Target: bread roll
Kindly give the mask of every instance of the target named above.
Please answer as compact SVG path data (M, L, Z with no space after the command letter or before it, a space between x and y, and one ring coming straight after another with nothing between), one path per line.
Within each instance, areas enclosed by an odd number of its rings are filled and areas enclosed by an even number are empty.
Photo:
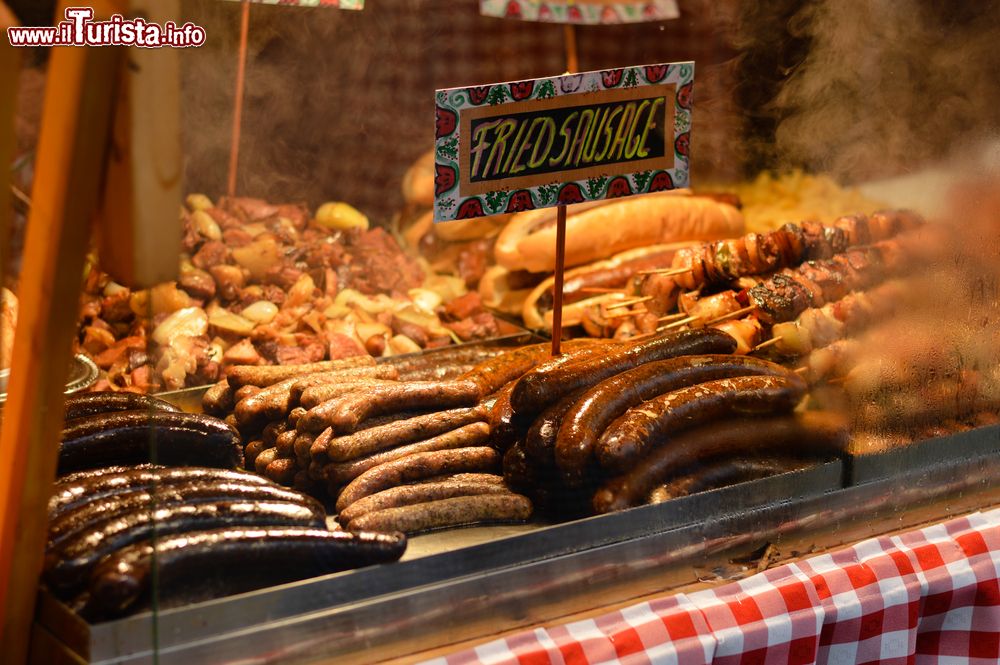
M743 217L735 207L706 198L692 196L685 190L674 190L611 201L580 204L568 207L566 242L566 267L579 265L610 256L622 251L647 245L690 240L711 240L737 236L743 233ZM495 253L497 262L510 270L528 270L534 272L550 272L555 266L556 209L552 208L515 215L498 237Z

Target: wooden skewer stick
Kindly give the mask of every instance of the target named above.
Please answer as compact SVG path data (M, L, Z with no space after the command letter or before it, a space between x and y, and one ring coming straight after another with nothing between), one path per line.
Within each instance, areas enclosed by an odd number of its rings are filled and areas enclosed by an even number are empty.
M623 318L625 317L636 316L647 313L647 309L642 308L634 310L620 311L605 315L603 318L608 319Z
M779 343L783 339L779 336L777 337L773 337L759 344L752 349L752 353L757 351Z
M748 306L723 315L710 320L705 323L706 326L710 325L735 318L738 318L753 311L757 307L753 306Z
M643 297L623 301L607 306L605 310L621 309L619 308L629 307L633 305L647 302L653 299L653 296L645 296Z
M674 276L690 272L692 268L688 267L686 268L667 268L644 270L638 272L637 275L653 275Z
M578 290L581 293L604 294L621 293L624 295L624 288L596 287L583 287Z
M680 312L673 314L664 316L657 319L657 322L662 322L675 321L686 317L689 315L685 312Z
M809 371L809 367L807 366L800 366L802 367L795 368L793 371L797 374L801 375L805 375Z
M694 316L690 316L685 318L663 326L657 328L657 332L671 329L682 326L695 321L699 320L700 317Z

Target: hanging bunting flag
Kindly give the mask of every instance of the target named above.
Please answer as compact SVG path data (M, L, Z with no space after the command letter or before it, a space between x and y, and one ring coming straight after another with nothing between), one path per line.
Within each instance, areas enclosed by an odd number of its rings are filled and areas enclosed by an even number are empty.
M575 24L602 24L633 23L674 19L680 16L676 0L480 0L480 13L486 16L544 22Z
M308 7L319 7L336 8L348 10L364 10L365 0L248 0L254 4L277 5L285 6ZM230 1L241 2L244 0L231 0Z

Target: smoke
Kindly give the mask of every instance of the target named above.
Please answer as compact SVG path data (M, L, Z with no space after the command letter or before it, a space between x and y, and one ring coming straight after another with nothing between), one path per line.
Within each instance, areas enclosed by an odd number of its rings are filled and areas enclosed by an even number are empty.
M768 109L777 121L773 158L777 168L800 165L852 182L914 171L996 133L1000 122L1000 85L997 78L1000 56L996 41L1000 26L1000 5L995 2L965 3L934 3L929 0L879 0L851 4L836 0L819 0L794 13L787 26L790 39L808 42L808 53L793 68Z

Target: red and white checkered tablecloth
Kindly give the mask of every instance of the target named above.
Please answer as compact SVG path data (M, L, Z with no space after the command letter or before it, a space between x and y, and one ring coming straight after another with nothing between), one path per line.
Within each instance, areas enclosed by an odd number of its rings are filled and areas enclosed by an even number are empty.
M1000 509L970 515L908 533L865 540L850 548L779 567L722 587L645 602L595 618L558 626L529 630L431 661L425 665L463 665L471 663L533 665L618 663L632 665L655 663L686 665L716 663L728 665L766 663L903 664L922 663L986 665L1000 663Z

